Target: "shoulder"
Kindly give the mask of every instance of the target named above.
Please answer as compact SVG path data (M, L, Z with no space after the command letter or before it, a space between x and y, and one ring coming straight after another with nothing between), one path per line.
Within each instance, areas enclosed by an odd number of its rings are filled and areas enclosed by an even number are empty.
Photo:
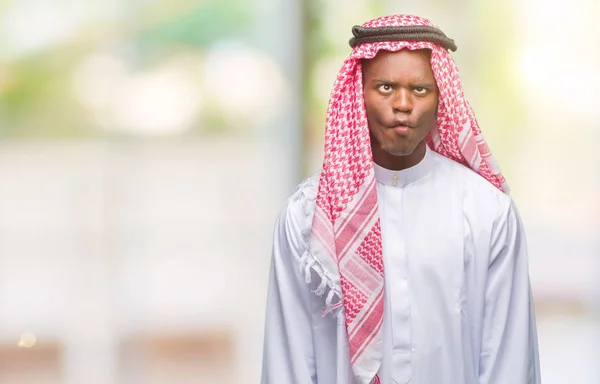
M454 187L460 189L465 199L476 206L482 209L487 208L495 208L506 213L513 203L511 197L500 190L472 169L446 157L437 153L434 153L436 164L438 169L449 177Z
M294 251L302 253L306 247L312 224L312 219L314 215L319 182L320 171L302 181L293 191L290 197L286 199L280 212L276 225L276 236Z
M477 244L488 244L491 252L497 255L500 251L492 251L498 249L516 239L517 234L523 238L525 236L523 226L515 203L509 195L501 191L473 170L441 155L436 154L436 161L439 172L445 176L444 188L454 188L462 202L463 228Z
M313 216L316 203L316 199L318 191L320 172L318 172L305 179L295 187L290 197L286 201L282 210L282 213L286 219L298 219L306 217L310 217L311 221Z
M463 214L466 221L472 226L480 229L479 233L495 233L499 227L502 227L510 215L516 214L516 207L511 197L500 190L476 172L469 168L453 160L447 158L435 152L436 170L442 174L445 181L444 187L454 189L457 195L461 197Z

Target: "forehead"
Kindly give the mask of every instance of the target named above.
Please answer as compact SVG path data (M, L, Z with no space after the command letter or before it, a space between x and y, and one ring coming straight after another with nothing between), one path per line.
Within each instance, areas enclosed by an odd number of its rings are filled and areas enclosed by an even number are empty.
M381 51L372 59L363 61L363 72L365 77L380 77L388 79L407 78L421 78L433 80L434 76L431 68L430 59L430 51L426 50L415 50L403 49L397 52Z

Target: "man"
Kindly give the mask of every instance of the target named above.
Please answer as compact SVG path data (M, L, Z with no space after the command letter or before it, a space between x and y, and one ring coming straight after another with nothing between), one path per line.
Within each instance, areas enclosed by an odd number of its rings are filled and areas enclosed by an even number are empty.
M513 200L506 194L508 188L484 141L471 108L463 96L457 69L447 49L456 50L455 43L425 19L405 15L380 18L353 28L352 53L345 62L335 83L328 111L324 163L320 173L303 182L285 206L276 224L267 310L262 383L267 384L347 384L351 383L472 384L527 384L540 382L536 329L528 272L527 253L523 228Z

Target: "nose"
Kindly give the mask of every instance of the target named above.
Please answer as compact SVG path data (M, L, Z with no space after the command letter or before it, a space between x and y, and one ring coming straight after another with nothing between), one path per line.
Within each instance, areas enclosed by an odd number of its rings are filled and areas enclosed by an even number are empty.
M410 91L401 87L395 94L394 97L392 106L395 113L401 113L410 114L413 108L413 106Z

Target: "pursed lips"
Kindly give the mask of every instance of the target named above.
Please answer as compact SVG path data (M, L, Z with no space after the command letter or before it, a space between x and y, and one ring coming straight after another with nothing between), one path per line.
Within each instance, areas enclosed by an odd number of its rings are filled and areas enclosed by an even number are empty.
M389 126L389 128L405 127L412 128L414 127L407 122L409 121L403 120L395 122L392 126Z

